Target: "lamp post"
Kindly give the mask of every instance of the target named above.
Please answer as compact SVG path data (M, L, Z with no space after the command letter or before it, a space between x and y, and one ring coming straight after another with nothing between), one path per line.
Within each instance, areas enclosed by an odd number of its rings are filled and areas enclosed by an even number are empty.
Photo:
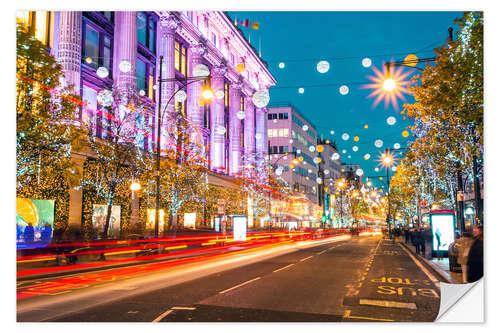
M159 237L159 220L160 198L160 158L161 136L161 124L166 110L172 99L178 92L192 83L202 81L210 78L210 74L191 77L186 77L184 82L169 98L163 110L161 104L162 94L161 82L168 82L179 81L175 78L162 79L163 65L163 56L160 56L159 71L159 77L157 81L159 90L158 111L157 121L156 154L156 169L155 173L156 183L156 194L155 217L155 237ZM209 99L213 98L213 92L211 97L207 91L212 91L206 88L201 92L202 98L209 100Z
M285 153L281 156L273 163L268 162L270 166L273 173L278 167L278 163L279 161L290 154L291 154L295 157L292 161L295 165L298 161L296 152L292 152L288 153L289 152ZM271 190L269 189L268 203L269 221L269 231L271 231L271 220L272 222L271 213ZM268 180L269 188L271 185L271 172L268 172ZM269 155L269 159L270 157L272 155Z
M342 226L343 224L343 193L344 189L347 185L346 180L343 178L342 178L338 180L337 185L337 189L339 190L340 194L341 205L340 214L340 222Z

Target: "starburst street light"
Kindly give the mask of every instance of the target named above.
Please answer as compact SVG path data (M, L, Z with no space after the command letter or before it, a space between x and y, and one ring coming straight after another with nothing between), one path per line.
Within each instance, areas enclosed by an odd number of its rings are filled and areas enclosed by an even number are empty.
M396 68L392 67L388 67L384 70L380 70L372 65L372 69L375 75L367 75L367 78L371 80L372 83L362 85L361 88L366 89L370 89L374 90L367 96L369 98L376 97L372 107L375 108L383 99L385 109L391 103L395 110L399 110L398 101L401 100L406 101L404 94L409 94L409 93L406 87L410 84L408 77L411 73L410 71L405 72L403 67Z

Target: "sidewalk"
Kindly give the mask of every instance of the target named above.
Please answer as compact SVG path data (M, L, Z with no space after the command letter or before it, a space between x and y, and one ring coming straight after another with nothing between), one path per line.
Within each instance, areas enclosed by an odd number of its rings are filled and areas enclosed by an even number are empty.
M415 257L425 264L429 268L437 274L444 282L452 284L462 284L462 274L460 273L450 272L449 267L449 260L447 257L438 259L439 258L434 258L428 259L419 254L416 254L414 247L404 243L405 242L400 242L400 244L407 248Z

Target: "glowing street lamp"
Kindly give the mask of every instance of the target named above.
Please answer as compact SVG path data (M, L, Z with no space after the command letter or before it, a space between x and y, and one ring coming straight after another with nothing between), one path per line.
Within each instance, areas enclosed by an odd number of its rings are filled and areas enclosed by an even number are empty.
M130 189L133 191L137 191L141 189L141 186L139 182L135 181L133 181L130 186Z

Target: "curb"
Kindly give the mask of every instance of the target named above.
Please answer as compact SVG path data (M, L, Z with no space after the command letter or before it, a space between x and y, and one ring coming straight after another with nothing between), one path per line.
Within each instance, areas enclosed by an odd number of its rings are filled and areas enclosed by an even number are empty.
M441 281L444 282L451 284L455 284L460 283L455 281L454 280L450 275L449 271L444 270L439 266L438 265L433 263L419 255L416 254L412 252L412 250L409 246L404 243L398 243L414 254L414 257L417 259L435 274L436 274Z

